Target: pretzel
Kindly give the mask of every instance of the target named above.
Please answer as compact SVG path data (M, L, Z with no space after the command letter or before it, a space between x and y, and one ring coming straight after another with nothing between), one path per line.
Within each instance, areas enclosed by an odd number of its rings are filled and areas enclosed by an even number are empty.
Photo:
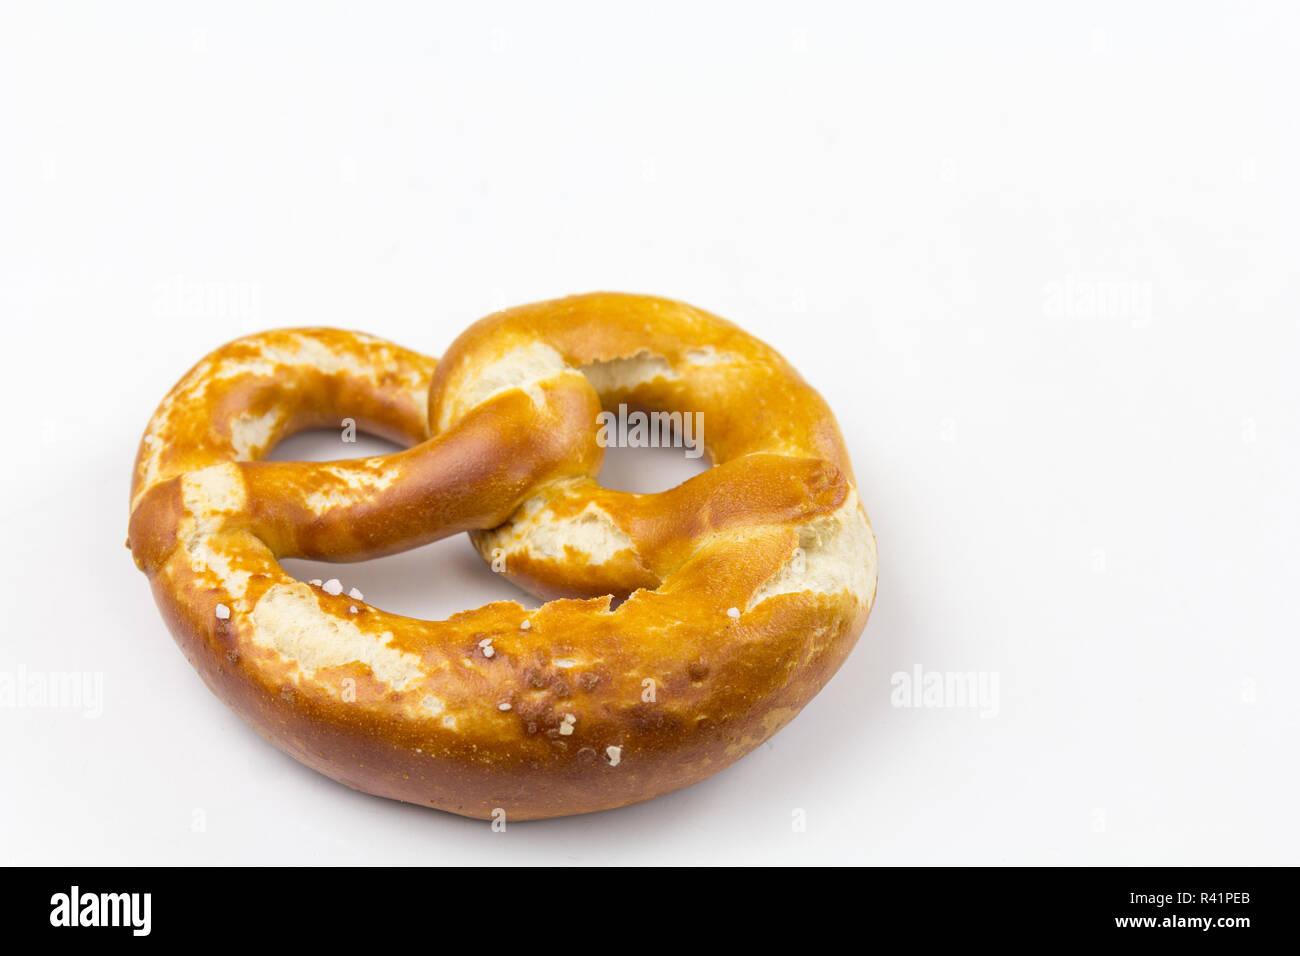
M876 591L876 549L841 435L827 404L774 350L724 320L679 302L640 296L595 293L515 308L481 319L457 338L440 362L368 335L323 328L284 329L239 338L202 359L166 396L143 435L133 475L128 543L178 644L212 690L263 736L305 765L358 790L478 818L523 820L603 810L655 797L705 779L751 751L789 722L839 668L865 625ZM353 562L410 548L463 531L507 578L548 601L534 611L505 600L432 623L384 612L334 581L301 583L279 567L281 557ZM619 408L699 413L712 468L659 495L603 489L595 480L604 456L596 425L601 410ZM394 454L325 463L260 461L281 438L306 427L337 426L343 418L407 447Z

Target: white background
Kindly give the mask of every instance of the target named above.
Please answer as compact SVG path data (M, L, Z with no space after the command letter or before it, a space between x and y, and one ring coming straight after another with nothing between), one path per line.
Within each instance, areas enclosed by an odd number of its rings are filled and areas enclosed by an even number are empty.
M1300 863L1297 815L1297 406L1297 16L1294 4L1118 4L557 5L215 4L204 13L167 4L6 4L0 14L0 294L4 467L0 673L102 673L104 713L0 707L0 863ZM840 419L880 544L878 607L842 672L788 729L733 768L684 792L617 812L490 830L487 824L357 794L303 768L261 740L209 693L173 644L126 549L127 487L135 445L158 400L192 363L223 341L257 328L316 323L363 329L436 355L473 319L504 306L599 288L662 294L716 311L778 347L827 398ZM517 593L489 572L463 537L381 562L334 570L379 605L432 618ZM916 669L997 676L997 710L892 707L891 675ZM648 452L616 462L611 481L636 490L666 487L692 472L680 459ZM337 438L305 436L278 454L337 458Z

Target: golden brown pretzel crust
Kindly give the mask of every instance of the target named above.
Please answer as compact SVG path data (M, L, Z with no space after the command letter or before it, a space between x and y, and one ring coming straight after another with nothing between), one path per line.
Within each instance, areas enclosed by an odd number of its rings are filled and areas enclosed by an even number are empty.
M642 296L595 294L514 308L479 321L458 338L440 363L370 336L328 329L280 330L247 337L220 348L195 366L164 400L142 439L133 481L129 544L177 641L213 691L268 739L300 761L356 789L475 817L539 818L609 809L679 789L725 768L782 728L835 673L866 623L875 592L875 546L838 428L826 404L775 351L723 320L680 303ZM292 579L276 563L281 556L350 561L398 551L468 529L481 551L522 587L553 600L534 611L502 601L436 623L402 617ZM601 405L703 413L707 451L716 467L660 495L635 495L602 489L594 480L603 458L594 427ZM301 428L338 424L346 416L367 430L413 447L397 454L325 464L258 461L278 440Z

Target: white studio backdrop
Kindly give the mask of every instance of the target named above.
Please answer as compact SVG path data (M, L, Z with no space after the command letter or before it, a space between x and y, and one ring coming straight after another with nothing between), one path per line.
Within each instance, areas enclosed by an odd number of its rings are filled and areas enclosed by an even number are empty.
M0 303L5 423L0 675L91 674L100 685L94 708L44 708L10 697L0 711L0 863L1297 863L1297 820L1297 399L1297 8L1286 4L505 4L8 4L0 11ZM211 348L251 330L308 323L362 329L436 356L473 319L506 306L602 288L681 298L737 322L783 352L836 410L880 544L879 602L859 646L837 677L791 726L732 769L680 794L610 813L492 830L486 824L359 795L305 769L261 740L208 692L173 644L124 545L130 465L144 424L173 381ZM326 568L384 608L432 618L513 595L460 537L375 563ZM696 470L677 453L619 452L605 476L618 487L657 491ZM337 435L292 438L276 457L340 457ZM970 676L974 700L925 691ZM323 566L294 562L293 574L321 577Z

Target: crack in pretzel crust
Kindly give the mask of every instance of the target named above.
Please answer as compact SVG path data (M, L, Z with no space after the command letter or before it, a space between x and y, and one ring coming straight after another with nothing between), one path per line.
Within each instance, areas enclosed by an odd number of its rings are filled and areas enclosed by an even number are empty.
M479 818L531 819L610 809L664 794L707 778L755 748L792 719L838 669L866 624L876 588L876 546L838 427L824 402L774 350L722 319L675 301L603 292L530 305L491 315L466 329L440 362L361 333L318 328L277 330L241 338L206 356L168 393L144 432L133 477L128 543L177 642L214 692L269 740L301 762L355 789ZM432 623L390 614L332 586L297 582L277 564L285 556L351 562L406 549L463 531L512 581L549 601L534 611L503 601ZM598 412L621 403L648 410L700 412L707 423L706 451L714 467L663 493L642 495L606 490L594 481L604 455L595 438ZM391 455L326 463L260 461L279 440L304 427L337 426L343 418L409 447Z

